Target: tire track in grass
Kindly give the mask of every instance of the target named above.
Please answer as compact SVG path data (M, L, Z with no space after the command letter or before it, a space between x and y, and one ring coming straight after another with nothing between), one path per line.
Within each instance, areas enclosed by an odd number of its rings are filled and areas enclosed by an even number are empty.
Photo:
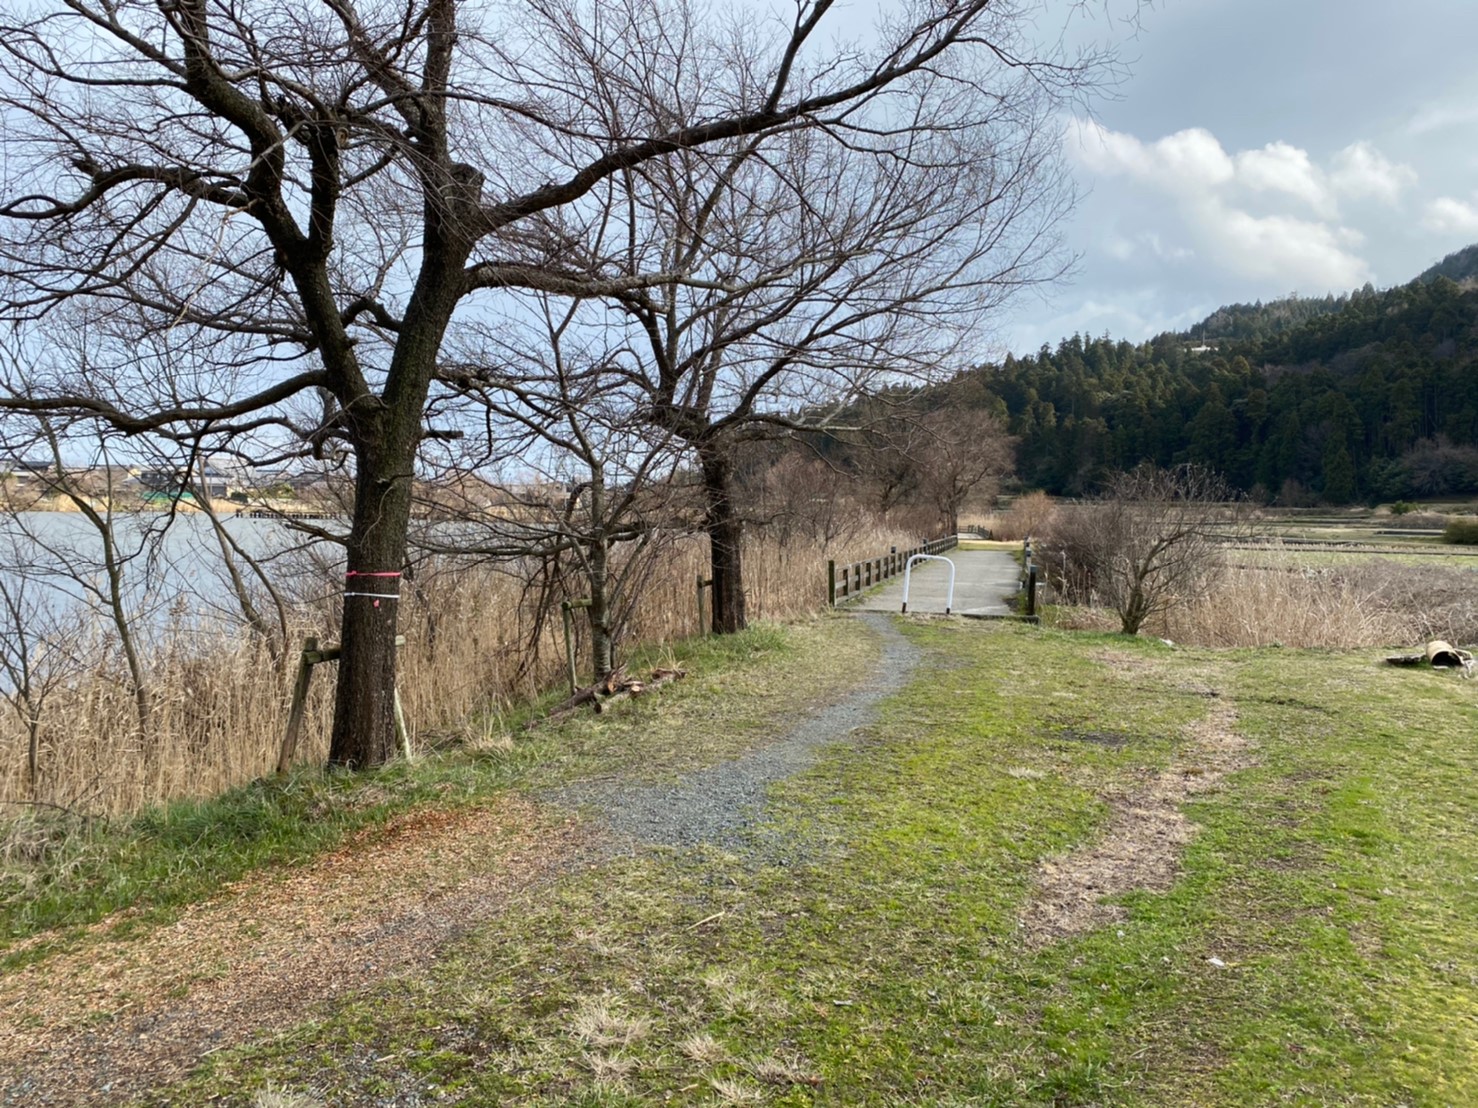
M1165 891L1179 876L1181 855L1198 830L1182 809L1190 797L1217 789L1226 775L1254 764L1252 745L1236 731L1236 704L1219 690L1204 684L1185 689L1208 699L1208 713L1185 727L1186 742L1170 766L1128 789L1103 796L1111 811L1099 839L1068 853L1041 861L1032 893L1019 919L1026 947L1036 949L1123 920L1127 910L1108 901L1136 890ZM1165 675L1164 667L1143 658L1114 650L1098 654L1111 673L1121 676ZM1199 682L1208 679L1205 671L1192 671Z

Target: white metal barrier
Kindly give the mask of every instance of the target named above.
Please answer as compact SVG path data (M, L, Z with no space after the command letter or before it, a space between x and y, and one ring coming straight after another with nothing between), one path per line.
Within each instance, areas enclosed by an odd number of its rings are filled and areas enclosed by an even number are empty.
M945 562L949 567L949 579L945 615L951 614L953 603L953 594L955 583L955 563L950 559L939 555L918 554L910 557L905 565L902 607L901 612L908 612L908 600L912 566L916 562L926 560L935 560Z

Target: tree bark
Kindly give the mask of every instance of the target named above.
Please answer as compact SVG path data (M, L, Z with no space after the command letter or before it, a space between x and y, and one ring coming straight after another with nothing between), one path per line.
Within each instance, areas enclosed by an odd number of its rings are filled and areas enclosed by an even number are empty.
M458 232L456 217L470 218L480 189L480 179L464 192L435 194L427 186L425 257L409 302L380 397L368 392L341 398L355 454L355 496L347 554L339 667L329 765L351 768L370 768L393 760L398 750L395 721L396 645L401 574L405 562L415 466L429 389L443 337L463 289L462 269L474 240Z
M587 580L590 603L587 614L591 635L593 678L597 684L611 673L614 666L614 653L611 630L609 563L609 540L603 528L598 525L587 549ZM603 481L605 476L599 466L592 466L593 478L590 491L592 520L603 520L605 510Z
M348 545L341 628L341 647L329 765L362 768L385 764L397 753L394 714L397 660L396 643L401 573L405 558L411 496L411 476L416 432L402 433L390 444L369 443L357 451L356 491ZM419 426L419 409L410 409L409 419Z
M706 507L705 528L710 540L710 561L712 584L712 631L718 634L742 631L747 625L742 559L742 522L736 509L733 493L732 463L724 450L700 446L699 455L703 478Z

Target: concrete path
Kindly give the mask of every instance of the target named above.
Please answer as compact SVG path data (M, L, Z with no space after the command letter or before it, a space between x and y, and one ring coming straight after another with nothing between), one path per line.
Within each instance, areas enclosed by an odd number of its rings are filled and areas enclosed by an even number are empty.
M1007 601L1018 592L1020 569L1014 558L1003 550L966 550L954 549L942 555L955 563L956 573L953 613L973 615L1007 615L1013 612ZM944 613L948 584L948 567L941 561L915 563L910 582L909 613ZM902 604L904 578L900 575L845 605L855 610L899 612Z

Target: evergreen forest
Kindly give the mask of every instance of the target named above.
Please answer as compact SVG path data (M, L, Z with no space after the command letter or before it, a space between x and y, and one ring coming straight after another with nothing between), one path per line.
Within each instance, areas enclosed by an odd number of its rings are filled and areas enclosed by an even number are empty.
M999 416L1018 439L1018 474L1023 485L1065 496L1091 492L1104 475L1149 460L1164 466L1187 461L1212 467L1255 499L1295 505L1478 495L1478 245L1457 252L1406 285L1379 291L1368 285L1347 295L1234 305L1220 309L1186 333L1167 333L1140 344L1076 335L1035 354L969 370L925 396L925 403L984 408Z

